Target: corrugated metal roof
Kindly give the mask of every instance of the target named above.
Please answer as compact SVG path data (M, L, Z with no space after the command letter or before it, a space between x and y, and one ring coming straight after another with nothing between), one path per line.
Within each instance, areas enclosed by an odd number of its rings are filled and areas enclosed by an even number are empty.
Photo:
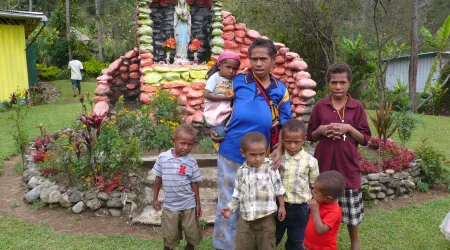
M25 18L40 19L45 22L48 21L47 17L41 12L30 12L26 11L8 10L4 10L0 9L0 17L19 18Z
M408 60L410 59L410 55L404 55L406 56L402 56L386 59L381 60L384 62L395 60ZM425 52L427 53L422 53L418 54L418 57L433 57L437 55L437 52ZM444 57L450 57L450 51L445 51L440 54Z

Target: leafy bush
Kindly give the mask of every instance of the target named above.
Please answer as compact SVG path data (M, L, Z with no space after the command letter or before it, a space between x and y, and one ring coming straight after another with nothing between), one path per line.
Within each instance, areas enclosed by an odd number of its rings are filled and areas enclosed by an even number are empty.
M419 122L419 120L414 117L411 111L408 111L404 109L403 109L399 112L395 112L393 116L395 121L398 126L397 131L397 133L401 141L403 147L405 147L406 143L411 139L412 133L417 126Z
M40 70L40 76L43 80L52 81L56 80L56 75L62 70L57 67L53 66L47 66L39 64L36 65L36 66L39 72Z
M388 102L392 103L392 105L395 111L399 111L403 110L407 111L411 110L412 106L411 105L411 100L409 99L408 90L408 86L401 81L401 80L397 78L397 86L394 87L394 90L389 92L387 96L387 98Z
M71 70L69 69L64 69L62 70L55 76L56 80L67 80L71 79Z
M209 153L211 154L216 153L215 144L210 137L205 137L207 138L202 139L199 144L200 144L200 147L204 153Z
M92 57L87 61L83 62L84 71L86 72L89 77L97 77L102 74L101 73L102 69L107 68L109 65L109 63L104 63L95 59L96 58Z
M376 110L376 115L372 117L371 118L372 121L376 129L378 136L379 140L383 139L385 143L395 132L397 128L397 126L392 116L392 112L393 108L391 103L387 104L388 105L381 104L378 110Z
M415 150L420 168L421 168L421 182L428 184L432 188L436 187L440 183L446 184L450 191L450 169L449 171L450 162L445 158L444 154L437 151L431 146L427 142L426 138L422 140L422 145Z

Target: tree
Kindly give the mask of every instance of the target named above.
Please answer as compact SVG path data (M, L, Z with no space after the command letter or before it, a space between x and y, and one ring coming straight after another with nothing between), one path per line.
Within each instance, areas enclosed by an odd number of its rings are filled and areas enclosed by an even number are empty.
M98 32L98 37L97 39L99 51L99 57L102 62L104 62L103 47L103 43L102 38L103 40L103 34L102 27L100 19L100 0L95 0L96 18L96 24Z
M70 41L71 34L70 19L70 0L66 0L65 2L66 24L66 36L68 47L68 51L69 61L72 60L72 51Z
M418 24L418 0L412 0L412 7L411 30L411 51L410 55L409 74L409 98L411 102L411 106L414 113L415 112L416 102L416 91L417 81L418 59L418 36L417 32Z

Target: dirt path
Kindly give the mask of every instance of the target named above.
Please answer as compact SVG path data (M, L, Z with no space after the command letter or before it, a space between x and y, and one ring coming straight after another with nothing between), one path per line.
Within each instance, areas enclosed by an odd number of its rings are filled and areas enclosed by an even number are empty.
M30 223L38 223L43 222L52 229L58 232L69 233L80 233L92 235L130 235L147 238L159 237L159 227L154 228L150 226L138 225L131 225L127 217L95 217L92 212L85 212L81 214L75 214L67 212L67 209L61 208L51 209L47 206L39 210L23 202L23 196L26 190L25 183L21 181L21 176L14 172L13 168L19 158L15 157L10 160L5 162L3 173L0 177L0 215L8 215ZM399 199L389 202L380 202L374 207L385 209L392 209L413 204L420 204L435 199L450 195L446 190L434 190L429 193L423 193L417 192L412 195L413 199ZM204 236L211 236L213 228L209 226L203 230ZM366 206L367 210L372 210L371 206Z

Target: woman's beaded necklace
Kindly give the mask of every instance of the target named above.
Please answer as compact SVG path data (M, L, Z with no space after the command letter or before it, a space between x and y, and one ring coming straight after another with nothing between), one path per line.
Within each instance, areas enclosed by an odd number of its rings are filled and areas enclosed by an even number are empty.
M341 117L340 110L336 108L336 105L332 97L331 99L333 108L335 109L342 123L344 123L345 114L345 110L348 99L348 98L347 96L344 104L342 108L340 108L344 111L342 111L342 115Z

